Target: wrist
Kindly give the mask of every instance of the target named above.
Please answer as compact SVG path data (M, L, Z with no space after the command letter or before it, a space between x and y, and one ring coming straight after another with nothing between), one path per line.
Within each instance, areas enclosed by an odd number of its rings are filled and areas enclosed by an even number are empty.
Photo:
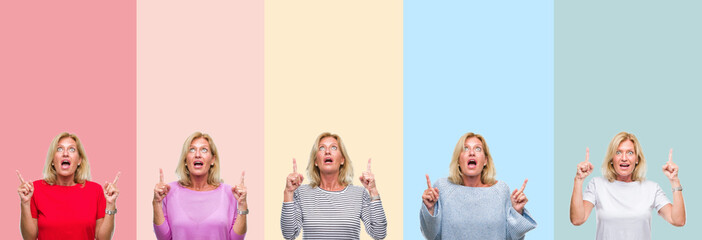
M679 179L670 179L671 186L674 188L682 186L681 185Z
M106 203L106 209L109 210L115 210L116 208L116 204L114 203L110 204L109 202L107 205Z
M378 191L376 190L378 189L373 188L375 189L370 189L369 192L370 196L373 197L378 197L379 195Z

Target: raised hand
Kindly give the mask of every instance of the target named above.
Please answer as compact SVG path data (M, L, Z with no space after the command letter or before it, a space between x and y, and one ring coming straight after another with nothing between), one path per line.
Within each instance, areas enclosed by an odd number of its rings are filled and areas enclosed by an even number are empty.
M424 192L422 196L422 198L423 202L431 214L434 215L434 209L435 205L439 198L439 192L438 188L434 187L431 186L430 177L426 173L427 187L428 187Z
M674 181L678 180L678 167L672 160L672 153L673 151L671 147L669 154L669 160L663 165L662 169L664 173L668 178L670 181Z
M521 188L522 189L516 189L512 192L511 196L511 200L513 208L519 213L522 214L525 204L529 201L524 193L524 190L526 186L528 179L525 179L525 180Z
M293 158L293 172L289 174L286 180L286 187L285 191L291 193L292 193L301 185L304 178L302 175L297 172L297 166L295 158Z
M30 201L33 195L34 187L33 188L33 183L30 181L28 182L24 180L18 170L16 170L17 175L20 181L21 182L19 187L18 188L18 193L20 197L22 205L23 204L29 204Z
M364 187L368 190L371 196L378 196L378 192L376 187L374 175L371 171L371 160L370 157L368 161L367 170L363 172L359 179Z
M163 171L162 169L159 169L160 173L159 182L155 185L154 192L154 197L153 202L156 203L161 203L170 190L170 185L169 185L164 182L164 178Z
M247 189L244 182L245 178L245 173L243 170L242 172L240 184L235 186L231 188L231 190L234 196L238 203L238 206L237 204L239 210L244 211L248 209L247 202Z
M584 180L588 175L592 173L594 166L589 161L589 148L586 148L586 156L585 161L581 162L577 165L577 169L576 178L578 180Z
M116 185L118 180L121 173L122 172L118 172L113 182L106 182L103 186L103 191L106 199L106 203L109 207L109 205L115 206L114 205L119 194L119 190Z

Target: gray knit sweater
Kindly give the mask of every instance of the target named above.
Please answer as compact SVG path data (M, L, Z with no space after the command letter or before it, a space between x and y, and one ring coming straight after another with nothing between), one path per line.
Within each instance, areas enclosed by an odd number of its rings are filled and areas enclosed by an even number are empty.
M440 196L434 211L434 217L429 213L427 207L422 203L420 213L421 231L426 238L431 240L438 239L493 239L497 240L512 239L524 239L525 234L536 227L536 223L525 208L523 214L519 214L511 205L509 187L505 183L500 181L490 187L467 187L449 182L447 178L441 178L433 186L438 188Z

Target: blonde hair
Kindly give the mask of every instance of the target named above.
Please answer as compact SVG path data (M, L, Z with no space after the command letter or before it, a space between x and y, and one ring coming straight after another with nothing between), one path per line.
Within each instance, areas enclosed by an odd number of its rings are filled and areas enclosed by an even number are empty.
M609 181L612 182L616 179L617 175L613 165L613 159L620 144L627 140L631 141L634 145L634 150L636 154L638 164L635 163L634 170L632 174L632 181L641 181L645 180L646 168L646 163L645 158L642 152L640 144L635 135L630 133L624 132L620 132L613 138L609 145L607 153L605 159L602 164L602 169L604 177Z
M64 138L69 138L73 139L76 143L76 147L81 161L77 167L74 176L74 182L85 185L86 180L90 180L90 168L87 156L79 138L75 134L71 134L67 132L62 132L55 137L52 142L50 146L48 151L44 169L43 171L44 181L51 185L56 184L57 180L57 173L55 167L51 164L53 164L53 159L58 147L59 141Z
M217 149L211 136L205 133L195 132L188 137L185 141L183 145L177 168L176 169L176 174L179 180L179 184L183 186L188 187L192 184L190 177L190 173L187 167L186 160L189 150L190 146L194 140L201 138L207 140L210 147L210 151L214 158L214 165L210 167L208 171L207 184L212 185L218 187L222 181L220 178L219 155Z
M312 147L310 154L310 159L307 168L308 176L310 180L310 186L314 188L315 187L319 186L321 180L319 168L315 166L316 158L316 154L319 150L319 143L323 138L328 137L332 137L337 140L341 152L346 162L340 166L339 175L337 179L342 185L346 186L351 184L353 180L353 170L352 166L351 161L348 155L344 144L341 138L337 134L333 134L328 132L324 132L317 136Z
M495 183L496 170L494 166L493 160L488 147L484 138L482 135L469 132L462 136L458 141L455 147L451 161L450 166L449 181L455 184L463 185L462 173L460 168L459 159L461 154L464 150L466 140L473 137L477 137L482 143L483 151L487 160L486 164L483 168L481 174L480 179L483 184L491 185Z

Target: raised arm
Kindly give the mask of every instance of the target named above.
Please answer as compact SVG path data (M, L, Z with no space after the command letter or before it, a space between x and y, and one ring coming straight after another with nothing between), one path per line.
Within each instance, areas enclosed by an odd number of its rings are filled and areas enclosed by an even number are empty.
M669 160L663 165L662 169L664 173L669 180L673 189L673 201L672 205L667 205L659 210L659 214L667 221L672 225L680 227L685 225L686 219L685 206L682 193L682 188L678 177L678 173L679 167L672 160L672 149L670 149L669 156Z
M20 181L20 185L18 188L18 193L20 197L21 214L20 221L20 227L22 236L24 240L33 239L31 240L37 239L38 229L37 219L32 217L31 208L31 201L34 191L33 183L30 181L28 182L24 180L17 169L17 175Z
M154 192L154 197L152 201L153 211L153 219L154 229L157 239L163 240L164 239L171 239L171 233L170 228L166 219L166 214L163 207L164 201L171 188L170 185L166 184L164 180L163 170L159 168L159 182L155 185Z
M112 238L114 232L115 224L116 204L116 200L119 194L119 190L116 185L120 176L120 172L118 172L113 182L106 182L103 187L103 191L106 203L106 207L105 210L113 213L109 214L106 212L103 218L96 221L96 239L101 240L108 240Z
M585 161L581 162L577 165L577 172L574 181L574 185L571 199L570 208L570 219L572 224L578 226L584 223L588 218L594 205L591 202L583 200L583 188L582 190L583 183L587 176L593 171L594 167L589 161L589 148L586 148L586 156Z
M234 196L237 201L237 216L235 221L233 225L233 233L231 234L234 239L243 239L243 237L247 231L247 216L248 212L247 195L247 188L245 185L245 172L242 171L241 179L239 185L234 186L231 190Z

